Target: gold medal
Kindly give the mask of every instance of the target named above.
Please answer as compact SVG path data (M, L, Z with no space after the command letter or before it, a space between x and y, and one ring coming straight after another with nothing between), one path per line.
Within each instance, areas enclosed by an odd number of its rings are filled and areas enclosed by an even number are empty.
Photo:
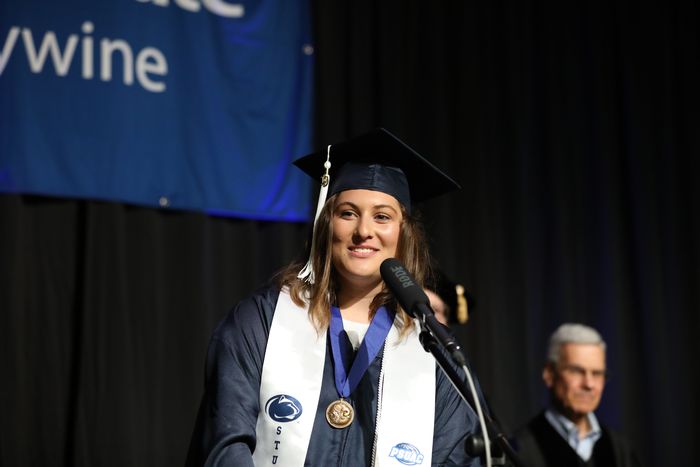
M344 428L350 425L354 418L354 410L351 404L343 399L338 399L340 400L333 401L328 407L326 411L326 418L328 422L332 427L340 429Z

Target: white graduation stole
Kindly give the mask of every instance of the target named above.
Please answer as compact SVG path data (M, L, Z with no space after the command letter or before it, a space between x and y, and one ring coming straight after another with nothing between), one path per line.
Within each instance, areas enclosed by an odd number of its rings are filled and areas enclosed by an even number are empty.
M298 307L292 300L286 288L280 292L269 334L261 377L260 396L260 411L258 415L256 429L256 447L253 455L254 465L303 466L317 409L326 354L326 332L318 334L310 320L307 307Z
M256 466L303 466L305 460L318 406L326 353L326 331L318 335L308 315L308 307L299 307L292 301L286 288L280 292L269 335L261 378L260 405L256 428L256 446L253 459ZM397 328L392 326L385 344L381 376L375 437L375 467L412 465L431 466L435 400L435 363L431 355L424 351L418 340L417 333L410 334L407 339L400 341Z
M418 339L419 325L415 323L416 331L401 341L397 327L392 326L386 342L382 366L383 377L380 386L380 403L375 434L376 453L374 467L412 465L431 466L434 425L435 399L435 377L436 369L434 357L424 350Z

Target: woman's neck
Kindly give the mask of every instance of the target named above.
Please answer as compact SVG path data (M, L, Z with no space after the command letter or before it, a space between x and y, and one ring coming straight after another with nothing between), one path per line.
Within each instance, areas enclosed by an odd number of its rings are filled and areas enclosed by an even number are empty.
M338 300L338 306L341 311L341 316L345 319L352 321L363 323L370 323L370 306L374 298L381 290L381 283L371 288L365 287L358 287L346 286L342 287L337 296Z

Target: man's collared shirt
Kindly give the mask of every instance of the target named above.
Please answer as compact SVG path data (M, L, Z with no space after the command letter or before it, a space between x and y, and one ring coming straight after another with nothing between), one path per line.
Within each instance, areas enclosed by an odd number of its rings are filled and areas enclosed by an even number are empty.
M579 438L579 432L574 423L567 418L552 409L545 410L545 416L547 420L552 426L568 443L584 461L588 461L591 457L594 446L597 441L602 435L601 429L596 417L592 412L587 415L591 430L583 438Z

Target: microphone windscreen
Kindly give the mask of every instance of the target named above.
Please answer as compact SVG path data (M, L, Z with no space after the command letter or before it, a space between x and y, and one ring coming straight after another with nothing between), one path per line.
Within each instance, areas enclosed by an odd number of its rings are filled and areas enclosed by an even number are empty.
M384 281L403 309L413 317L416 305L421 304L429 305L429 300L422 287L418 285L412 275L403 265L400 261L394 258L388 258L382 262L380 269L380 273Z

